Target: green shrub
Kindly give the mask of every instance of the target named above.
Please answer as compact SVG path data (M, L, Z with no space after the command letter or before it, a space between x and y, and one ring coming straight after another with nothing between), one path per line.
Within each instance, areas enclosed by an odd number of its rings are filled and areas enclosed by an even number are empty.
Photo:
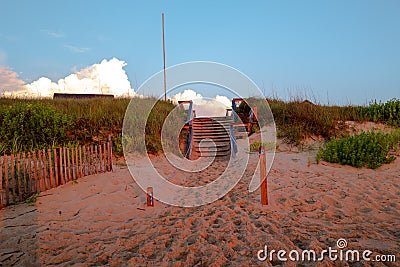
M260 146L264 146L264 149L267 150L272 150L277 148L277 144L272 142L254 142L250 144L250 152L259 152Z
M122 141L134 148L141 141L146 142L147 148L151 153L158 153L162 148L159 135L164 121L169 112L175 107L174 103L161 101L156 104L147 121L141 112L145 110L146 104L155 103L153 99L129 98L101 98L79 99L18 99L0 98L0 153L14 153L22 151L40 149L55 146L72 146L105 143L108 135L112 134L113 144L113 150L116 155L123 156ZM137 112L128 118L128 125L132 130L133 136L121 136L123 123L126 110L131 100L138 107ZM139 132L146 128L146 140L139 140Z
M392 162L395 158L394 155L390 155L390 151L398 150L400 142L400 131L396 130L389 134L378 132L364 132L360 134L343 138L333 139L323 147L321 147L317 155L317 162L322 159L328 162L336 163L353 166L358 168L366 166L366 167L374 169L379 167L383 164Z
M367 113L371 121L376 122L380 122L395 126L400 126L400 99L395 99L395 98L390 100L385 103L379 102L379 104L375 101L370 103L370 104L367 110Z
M66 132L72 124L70 118L49 105L40 103L20 102L16 102L9 106L3 106L0 110L0 143L1 153L16 153L29 150L46 148L61 144L65 140Z
M128 151L134 152L145 153L143 144L145 144L146 148L149 153L155 154L162 150L161 137L161 131L166 118L175 107L173 103L169 101L157 101L153 108L154 100L149 98L147 99L133 99L130 105L135 105L135 108L128 112L133 114L128 114L124 122L123 142L125 147ZM147 118L145 113L152 108L150 113ZM143 132L145 132L145 136L143 136Z

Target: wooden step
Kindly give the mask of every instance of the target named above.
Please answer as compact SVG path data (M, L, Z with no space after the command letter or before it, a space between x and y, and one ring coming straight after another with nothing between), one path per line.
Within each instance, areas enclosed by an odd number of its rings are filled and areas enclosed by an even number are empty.
M229 136L225 137L215 138L216 137L211 138L207 138L200 136L193 136L193 141L198 142L202 141L201 140L207 139L211 139L215 142L214 143L218 142L222 142L222 141L226 142L230 142L230 138Z
M230 150L230 146L225 146L227 147L218 148L220 147L207 147L209 148L201 147L196 147L195 146L194 151L198 152L202 151L200 152L209 152L228 151Z
M192 123L193 131L192 142L192 158L194 159L200 157L212 157L214 156L223 159L229 157L231 152L230 131L230 127L233 122L231 117L213 117L211 118L203 117L193 119Z
M204 138L208 138L213 139L215 136L215 138L224 137L229 137L229 134L225 132L215 133L210 132L206 133L199 133L195 132L194 131L193 136L199 137L197 136L200 136Z
M219 133L221 132L226 133L230 133L228 132L230 131L223 127L213 128L206 127L204 128L199 127L200 128L196 128L194 132L199 133Z

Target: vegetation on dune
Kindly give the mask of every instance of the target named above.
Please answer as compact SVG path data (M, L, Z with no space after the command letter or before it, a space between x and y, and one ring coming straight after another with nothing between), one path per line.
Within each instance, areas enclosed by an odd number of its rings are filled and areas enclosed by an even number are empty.
M367 110L367 113L371 121L376 122L382 122L387 123L390 125L396 126L400 126L400 99L391 99L385 103L379 102L381 103L377 103L376 101L370 103L370 104Z
M342 107L336 106L331 106L317 105L310 102L297 100L289 102L286 102L278 100L268 100L269 104L274 115L274 117L278 130L278 137L282 138L288 143L298 145L306 138L312 136L321 136L327 140L331 137L340 135L343 131L344 127L344 122L349 120L356 121L362 121L367 120L365 113L365 107L351 106L346 106Z
M317 161L324 160L329 162L343 164L358 167L378 168L383 164L392 162L395 158L395 153L399 150L400 144L400 130L395 130L388 134L377 132L366 132L353 136L349 136L345 123L345 121L355 121L359 122L370 121L382 123L392 126L400 126L400 100L393 99L385 103L372 102L367 106L329 106L314 104L308 101L295 100L287 102L275 99L267 99L274 117L277 128L278 136L288 143L298 145L302 143L305 138L315 136L320 136L330 141L320 148L317 157ZM237 110L241 118L245 118L249 115L250 108L247 104L242 103ZM251 150L255 151L259 148L259 144L254 143ZM253 106L249 101L249 106Z
M387 134L379 132L364 132L360 134L337 139L333 139L324 146L320 148L317 157L317 161L322 159L329 162L352 166L360 168L365 166L374 169L379 167L383 164L392 162L395 158L395 157L392 153L399 150L400 146L400 130L395 130Z
M400 126L400 100L393 99L385 103L381 103L377 104L376 101L367 106L330 106L315 104L309 101L303 101L299 99L295 99L291 101L284 101L276 99L267 99L268 103L273 114L275 123L277 127L278 137L290 144L300 145L305 138L313 136L320 136L328 140L332 137L343 137L346 133L345 121L358 121L356 122L370 121L384 123L394 126ZM249 106L257 106L256 102L253 98L249 98L238 107L237 112L242 121L246 121L250 110Z
M0 105L0 153L15 153L37 149L48 148L59 146L73 146L87 144L98 144L106 141L109 134L112 134L113 148L117 155L123 155L121 134L125 113L131 99L123 98L65 99L14 99L0 98ZM146 124L146 130L148 150L155 154L161 149L160 133L164 119L175 106L170 102L159 101L152 110ZM143 114L139 114L147 102L154 102L154 100L135 98L131 100L138 108L139 113L129 117L135 127L135 119L143 119Z
M259 152L261 146L263 146L265 150L272 150L277 148L278 146L278 144L273 142L254 142L250 144L250 151L248 152Z
M156 153L162 150L161 131L166 118L176 106L170 102L158 101L150 113L147 120L144 112L148 109L148 105L154 105L154 99L99 98L91 99L31 99L27 100L0 98L0 154L8 154L37 149L49 148L56 146L73 146L85 144L98 144L106 141L108 134L112 135L114 143L114 152L119 155L123 154L122 144L135 151L143 142L150 153ZM367 106L329 106L314 104L308 101L295 100L287 102L275 99L267 99L278 130L278 136L288 143L299 145L306 138L312 136L321 136L328 140L339 137L335 146L333 140L320 154L321 159L330 160L327 153L335 153L332 147L342 145L348 149L358 149L352 142L367 144L372 137L387 140L388 137L382 137L378 134L369 134L360 141L343 141L346 134L344 121L370 121L384 123L393 126L400 126L400 100L393 99L385 103L372 102ZM130 102L137 107L134 114L130 114L125 123L127 127L131 132L122 139L122 129L125 113ZM240 117L245 121L250 109L246 103L242 103L237 110ZM367 154L371 153L381 159L383 154L377 154L378 149L377 145L370 144L371 148L362 152ZM179 126L181 117L185 118L183 111L175 114L173 119L168 122ZM337 158L338 162L345 161L357 166L364 160ZM264 101L256 98L246 99L250 106L260 106L257 101ZM373 159L371 167L389 160ZM272 118L258 118L262 122L269 122ZM146 135L144 139L139 135L139 131L145 131ZM259 114L266 114L265 111L259 110ZM380 147L387 143L379 143Z
M143 153L145 149L150 153L155 154L162 150L161 137L161 132L165 121L167 117L176 106L170 101L158 101L155 103L155 99L148 98L146 99L132 99L130 107L127 111L125 120L123 138L120 136L121 140L128 151L134 151ZM144 114L150 110L151 110L149 114ZM143 135L144 131L146 135ZM154 107L152 107L154 103Z
M58 111L52 106L38 102L30 103L17 102L10 106L2 105L0 109L0 153L5 154L17 153L21 151L25 151L41 149L62 144L66 138L66 133L70 127L71 121L70 117Z

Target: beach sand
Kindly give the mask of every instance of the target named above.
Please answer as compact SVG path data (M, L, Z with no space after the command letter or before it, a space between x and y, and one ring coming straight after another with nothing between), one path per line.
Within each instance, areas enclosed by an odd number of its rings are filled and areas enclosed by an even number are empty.
M227 195L210 204L193 208L185 208L166 205L156 201L154 207L145 207L146 195L133 180L126 166L114 166L114 172L85 177L75 182L41 193L35 204L21 204L0 210L0 266L71 266L271 266L275 265L296 266L352 266L350 262L325 260L321 262L283 262L277 259L263 261L257 260L257 252L267 245L269 250L314 250L318 253L330 247L335 250L337 240L343 237L347 242L347 249L371 250L374 254L389 254L397 256L396 263L359 262L355 266L400 266L400 159L375 170L315 162L316 150L294 151L282 144L278 150L268 178L269 206L260 205L260 190L249 194L248 186L258 160L258 155L250 155L250 161L243 178ZM206 177L205 183L213 180L212 175L224 168L224 163L213 163L212 169L202 174L196 174L198 178ZM161 167L166 158L158 157L152 160L157 162Z

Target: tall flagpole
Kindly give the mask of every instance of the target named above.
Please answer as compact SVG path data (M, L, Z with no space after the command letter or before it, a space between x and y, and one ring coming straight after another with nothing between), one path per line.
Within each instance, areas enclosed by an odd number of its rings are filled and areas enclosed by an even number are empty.
M163 53L164 69L164 100L165 102L167 98L166 97L166 56L165 45L164 28L164 13L162 13L162 35L163 49Z

